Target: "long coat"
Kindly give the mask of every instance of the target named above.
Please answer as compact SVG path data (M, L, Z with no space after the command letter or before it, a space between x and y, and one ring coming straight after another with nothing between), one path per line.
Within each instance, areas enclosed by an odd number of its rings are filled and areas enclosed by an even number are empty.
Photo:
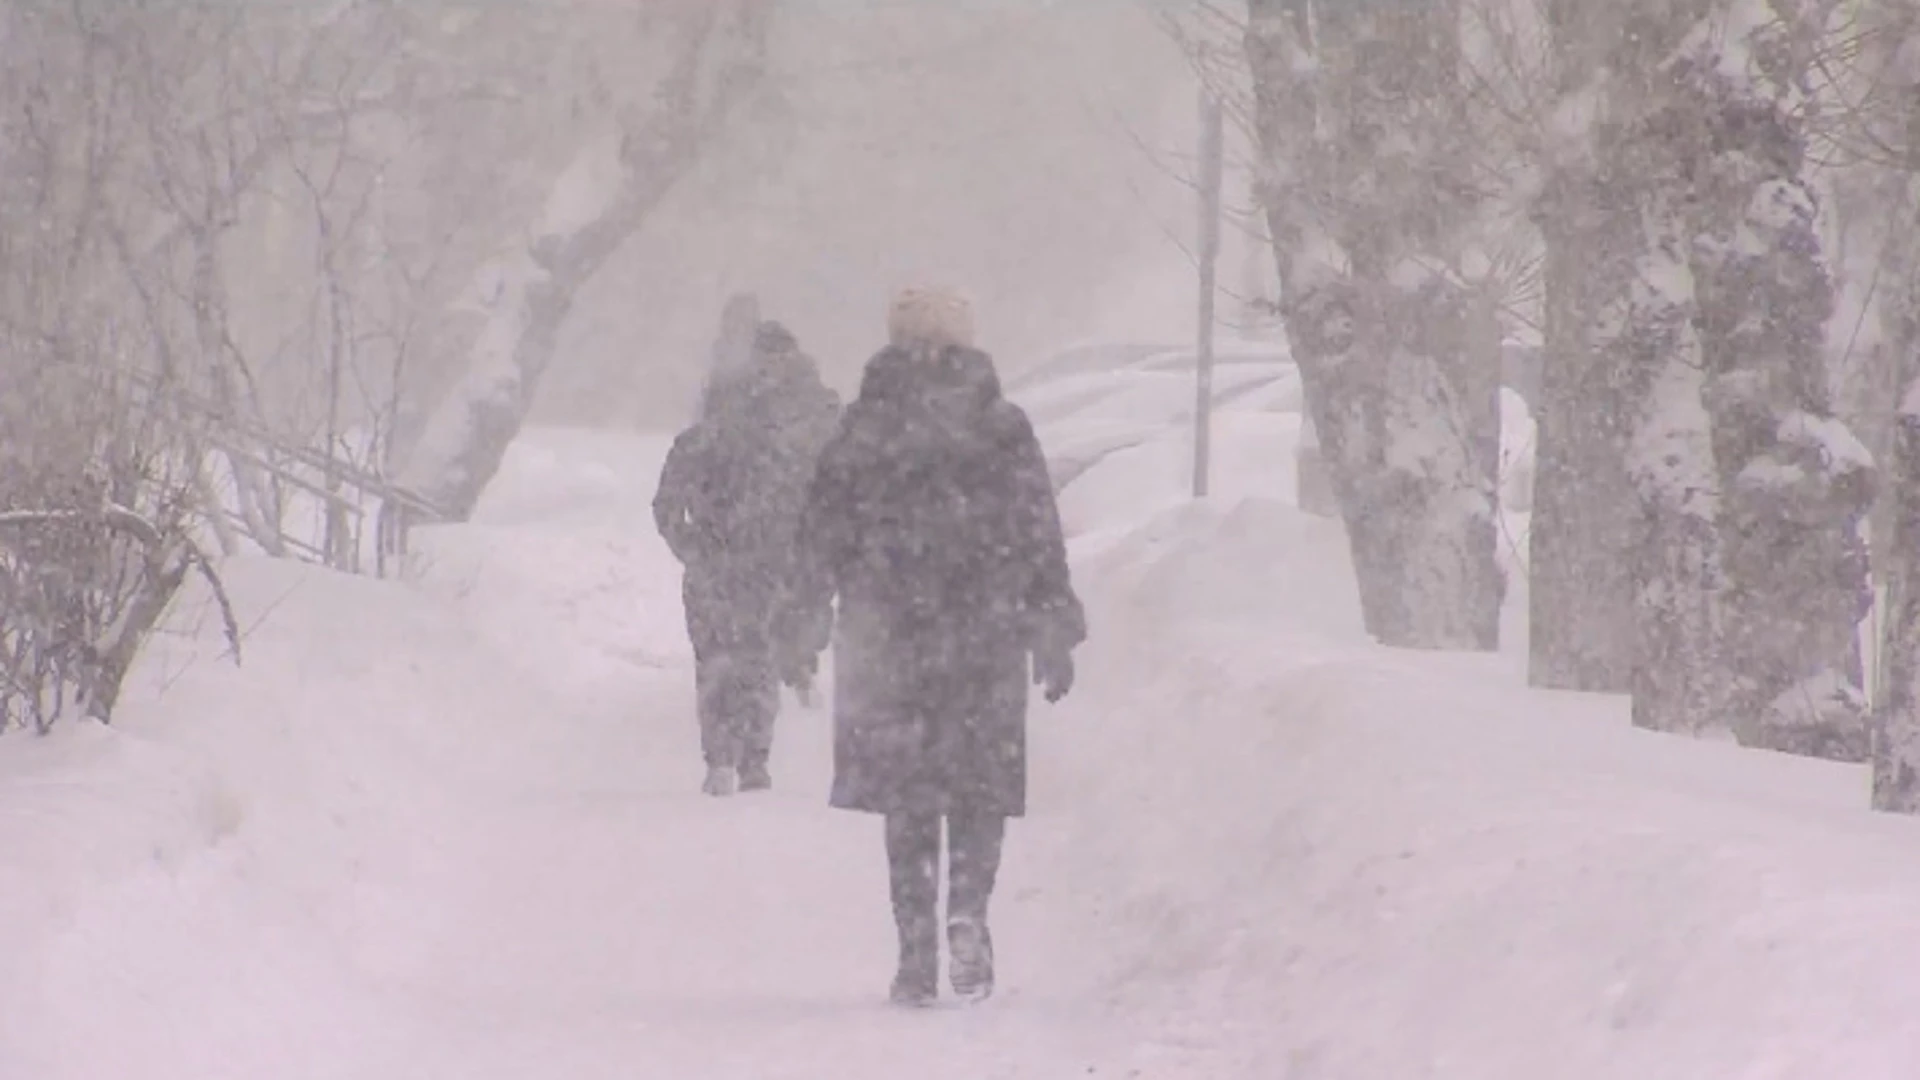
M764 329L746 368L710 386L699 421L676 438L664 462L653 505L656 526L685 568L683 597L695 654L766 650L783 644L772 639L781 590L789 577L794 537L820 452L839 426L840 400L821 380L817 366L778 328Z
M1031 652L1070 650L1086 637L1083 609L1072 588L1058 512L1041 448L1026 414L1003 396L989 356L958 347L914 352L888 347L868 362L860 392L822 456L801 521L793 596L800 620L811 624L821 646L831 620L835 671L835 807L866 812L1023 815L1026 801L1026 710Z

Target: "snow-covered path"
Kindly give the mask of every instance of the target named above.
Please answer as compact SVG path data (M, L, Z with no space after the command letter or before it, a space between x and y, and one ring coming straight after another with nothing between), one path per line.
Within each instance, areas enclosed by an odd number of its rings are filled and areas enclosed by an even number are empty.
M503 793L481 804L432 874L416 882L419 902L461 905L406 979L408 993L459 1052L446 1076L525 1078L559 1066L571 1077L652 1075L709 1077L1064 1076L1112 1045L1111 1033L1090 1022L1060 957L1045 954L1043 890L1010 891L998 914L1007 956L1007 991L996 1007L967 1014L902 1015L881 1003L891 963L891 934L877 828L873 822L829 813L822 805L821 725L817 715L794 719L782 732L780 790L767 797L714 802L696 794L697 746L659 730L644 738L603 738L586 725L606 772L603 784L574 784L553 776L545 789Z
M882 1003L893 948L878 822L827 810L828 716L790 707L778 733L775 792L715 802L696 794L700 768L675 574L646 517L658 445L620 436L534 431L522 440L480 522L426 538L431 566L412 584L337 577L262 559L225 567L252 628L242 669L219 660L219 630L193 602L139 668L121 722L0 745L0 1080L666 1080L1139 1077L1143 1080L1702 1080L1908 1080L1920 1072L1920 830L1912 820L1867 813L1860 770L1631 730L1619 700L1525 691L1510 657L1387 653L1361 639L1339 531L1272 496L1272 455L1246 442L1236 492L1199 505L1142 489L1152 458L1103 463L1074 499L1076 570L1095 624L1073 698L1033 714L1033 814L1014 828L994 912L1004 991L983 1008L901 1012Z
M775 792L717 801L702 796L690 666L677 603L678 577L645 516L654 461L595 462L591 438L549 460L534 442L478 524L428 539L428 574L410 587L350 580L260 560L228 567L229 585L260 618L238 671L212 657L204 617L195 638L159 641L136 692L155 701L110 731L77 727L4 760L41 784L71 788L43 801L0 776L0 821L96 848L63 854L66 872L4 897L48 930L0 962L0 987L25 999L0 1017L0 1077L42 1080L264 1078L511 1080L634 1078L1060 1077L1093 1075L1143 1041L1107 995L1103 962L1084 935L1096 897L1045 870L1075 838L1071 817L1041 813L1015 827L995 912L1003 991L983 1008L903 1012L884 1003L894 955L878 819L829 811L830 717L788 701L777 736ZM1035 771L1065 754L1083 720L1064 708L1045 716Z
M823 803L829 771L826 714L790 707L779 732L774 793L716 801L697 795L698 748L684 704L686 672L668 670L614 710L572 712L564 720L583 750L566 773L535 776L482 800L430 875L416 882L422 900L461 898L462 909L426 951L407 980L407 993L452 1046L467 1045L446 1076L519 1078L558 1068L573 1078L648 1076L739 1077L1062 1077L1084 1073L1112 1054L1123 1032L1106 1019L1093 988L1075 976L1083 960L1054 946L1053 925L1076 916L1074 890L1044 887L1048 821L1018 830L995 920L1004 954L1002 995L987 1008L904 1014L883 1004L892 962L892 934L878 821L831 812Z
M903 1015L883 1004L893 961L893 935L878 819L828 810L832 727L824 704L804 709L788 695L776 733L774 792L716 801L696 794L701 767L676 568L653 533L648 508L655 462L608 462L597 494L555 495L597 443L558 451L549 477L537 452L526 454L483 520L492 523L448 543L437 575L479 630L534 673L555 710L528 756L542 766L509 775L462 834L472 849L444 861L453 877L430 886L434 895L492 894L459 920L460 934L445 941L422 985L461 987L475 1008L499 1010L509 1031L520 1022L537 1058L543 1029L570 1040L583 1018L642 1039L635 1048L701 1065L700 1076L811 1076L830 1063L854 1076L877 1075L1056 1076L1084 1070L1115 1046L1099 997L1100 959L1064 952L1059 927L1084 922L1083 893L1044 878L1050 850L1074 842L1072 818L1040 814L1015 826L994 920L1003 960L1001 994L984 1009ZM1085 721L1070 707L1037 717L1036 773L1066 754ZM527 1002L527 986L553 988L547 1001ZM518 491L562 501L531 507ZM474 948L475 940L502 943L491 955Z

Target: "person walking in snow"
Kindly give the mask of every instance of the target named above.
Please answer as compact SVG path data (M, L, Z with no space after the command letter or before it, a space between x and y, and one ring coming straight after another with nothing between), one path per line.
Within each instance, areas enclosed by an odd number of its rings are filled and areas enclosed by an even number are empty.
M769 760L782 680L805 692L812 673L791 669L802 653L781 640L774 625L798 519L819 452L836 429L841 402L821 379L818 368L779 322L757 322L745 357L720 357L704 391L698 421L676 438L665 460L653 505L657 528L684 569L683 600L695 661L696 701L707 773L702 790L716 797L771 787ZM729 304L729 315L738 319L749 308Z
M830 802L836 808L882 815L900 957L890 996L897 1004L926 1005L938 998L939 928L936 918L943 823L947 844L949 981L960 998L979 1001L993 992L994 960L987 915L999 868L1007 819L1025 814L1028 675L1054 703L1073 687L1072 651L1087 635L1083 609L1072 587L1056 501L1040 446L1026 413L1003 397L992 359L972 346L971 312L963 299L944 292L910 290L896 298L889 316L890 343L867 363L860 391L822 455L801 521L790 598L798 636L815 652L834 644L835 771Z

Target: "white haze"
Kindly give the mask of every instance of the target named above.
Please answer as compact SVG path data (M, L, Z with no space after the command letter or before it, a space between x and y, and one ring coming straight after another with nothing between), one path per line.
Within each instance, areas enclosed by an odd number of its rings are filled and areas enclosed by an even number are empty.
M543 419L675 421L684 415L724 297L731 290L757 291L769 316L785 321L843 389L883 338L884 306L892 289L914 282L949 283L974 298L983 343L1012 371L1058 345L1084 338L1165 338L1190 335L1194 272L1180 244L1190 242L1194 210L1181 176L1191 168L1196 92L1187 60L1145 8L1131 3L939 4L806 0L787 9L773 52L787 119L752 125L701 165L582 295L540 405Z

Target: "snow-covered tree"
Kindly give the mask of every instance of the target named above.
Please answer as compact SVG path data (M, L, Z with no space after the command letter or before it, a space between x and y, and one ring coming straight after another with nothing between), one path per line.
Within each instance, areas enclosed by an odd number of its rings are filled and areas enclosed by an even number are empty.
M1253 126L1288 338L1301 371L1311 417L1347 530L1367 627L1381 642L1402 647L1477 649L1496 648L1504 581L1496 558L1497 356L1486 356L1492 374L1476 370L1459 257L1480 197L1470 180L1457 5L1317 5L1305 0L1249 0L1243 40L1253 88Z
M1722 500L1720 512L1727 603L1719 660L1736 733L1748 744L1860 761L1867 753L1864 679L1856 632L1872 600L1862 526L1873 497L1872 456L1835 415L1825 345L1834 291L1822 250L1817 199L1810 181L1808 118L1816 105L1809 78L1834 3L1779 0L1722 0L1687 36L1669 63L1679 119L1690 150L1685 222L1689 231L1715 474Z
M1725 724L1750 745L1855 759L1864 752L1862 680L1855 636L1868 596L1859 527L1872 493L1872 458L1833 413L1823 348L1833 293L1822 255L1814 194L1807 180L1807 74L1830 7L1758 0L1691 0L1618 6L1580 37L1600 43L1592 80L1567 92L1559 122L1576 136L1558 148L1556 178L1594 245L1579 277L1585 337L1603 388L1621 387L1617 405L1637 508L1633 563L1637 628L1632 690L1636 723L1665 730L1692 731Z
M1688 104L1672 100L1662 64L1696 22L1699 12L1656 2L1627 10L1606 58L1597 94L1590 193L1617 215L1609 224L1621 244L1601 253L1587 279L1589 345L1603 366L1620 371L1626 461L1638 508L1630 548L1636 626L1631 687L1634 723L1657 730L1696 732L1720 721L1725 694L1718 664L1722 621L1718 483L1713 470L1710 421L1703 402L1706 373L1697 328L1687 204L1691 129Z

